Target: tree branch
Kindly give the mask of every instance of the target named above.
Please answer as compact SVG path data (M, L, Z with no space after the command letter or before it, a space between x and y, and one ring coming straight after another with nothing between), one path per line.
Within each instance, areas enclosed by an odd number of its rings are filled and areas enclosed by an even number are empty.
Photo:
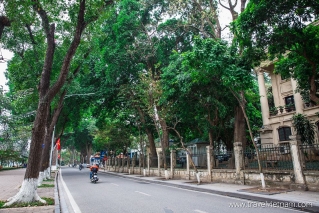
M225 6L221 3L221 0L219 0L219 4L224 8L228 10L229 10L231 9Z
M4 29L4 27L8 27L11 26L11 23L9 19L5 16L0 16L0 39L2 38L2 34Z
M82 34L87 24L84 19L86 4L85 5L86 0L81 0L80 3L80 7L79 9L77 23L75 32L73 40L65 56L61 69L59 77L57 81L48 92L47 97L49 101L50 99L50 102L62 87L66 81L70 66L72 59L76 52L78 46L79 46Z
M33 10L37 13L38 13L41 18L42 22L42 25L47 37L50 33L50 26L48 17L46 11L44 10L43 9L39 1L37 0L31 0L34 2L33 6Z
M29 33L29 38L30 36L31 42L34 46L36 43L34 39L34 37L32 33L31 28L29 24L26 24L26 27Z

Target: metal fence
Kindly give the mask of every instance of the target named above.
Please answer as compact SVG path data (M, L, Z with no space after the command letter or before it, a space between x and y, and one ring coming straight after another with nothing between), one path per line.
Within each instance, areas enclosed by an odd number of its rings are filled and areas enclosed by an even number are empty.
M302 167L303 165L304 170L319 170L319 144L300 144L299 147L301 161Z
M169 153L167 157L166 155L166 163L167 169L171 168L171 159L170 161L171 158ZM161 165L161 168L164 168L164 161L163 162ZM162 159L164 160L164 158Z
M160 168L164 168L164 159L168 170L169 167L170 168L171 165L170 158L171 160L170 156L171 155L167 156L166 156L165 160L164 157L160 158L160 162L157 161L159 161L158 157L156 156L152 157L154 156L151 157L150 162L150 167L154 168L158 168L158 162L159 164ZM146 166L148 165L146 164L145 164Z
M150 167L153 168L157 168L158 166L158 156L157 155L155 156L151 155L150 158Z
M187 156L185 155L180 155L182 156L177 156L176 159L175 168L186 169L187 165L187 158L186 160Z
M216 151L215 149L213 157L214 160L213 163L213 168L216 169L235 169L235 157L233 151L234 150Z
M258 147L260 162L263 169L270 170L293 170L293 164L290 149L290 143L282 143L278 145L270 144L264 144ZM160 164L160 168L164 168L164 158L161 158L161 162L158 162L158 156L150 156L149 161L148 160L148 156L135 156L132 158L118 158L114 156L110 156L106 164L113 167L129 166L130 167L143 167L143 161L145 169L147 167L149 162L151 168L157 168ZM302 166L304 170L319 171L319 143L313 144L305 144L299 145L299 154ZM217 151L215 149L212 155L213 167L215 169L235 169L235 158L233 150L225 151L227 150ZM248 148L243 151L243 161L244 169L255 170L259 169L256 152L254 148ZM192 154L191 157L196 167L203 169L207 169L207 152ZM173 162L175 168L187 169L187 162L186 155L175 156L177 161ZM170 155L167 155L165 161L166 159L167 169L171 167ZM191 162L189 167L192 167Z
M191 157L194 163L194 164L197 168L206 169L207 169L207 154L205 153L198 153L196 154L192 154ZM192 164L190 164L190 167L192 167Z
M277 145L271 144L263 145L257 149L259 150L260 161L262 168L268 170L291 170L293 169L293 165L291 156L289 143L285 144L283 144ZM259 169L257 157L255 149L246 149L244 152L244 168L247 169Z

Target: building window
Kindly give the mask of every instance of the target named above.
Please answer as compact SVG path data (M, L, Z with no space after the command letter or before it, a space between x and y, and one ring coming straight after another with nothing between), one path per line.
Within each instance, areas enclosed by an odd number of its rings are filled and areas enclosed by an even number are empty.
M278 130L279 137L279 141L286 141L290 140L289 137L291 134L292 136L291 132L291 128L289 127L280 127Z

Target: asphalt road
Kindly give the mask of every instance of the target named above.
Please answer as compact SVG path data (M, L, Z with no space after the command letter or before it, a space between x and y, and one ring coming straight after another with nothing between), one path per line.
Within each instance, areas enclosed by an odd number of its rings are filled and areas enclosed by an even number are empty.
M64 167L62 170L62 177L68 189L76 204L72 204L75 212L90 213L216 213L240 212L251 213L267 213L272 212L277 213L300 212L295 210L281 208L263 207L256 208L256 204L245 200L183 189L129 179L103 173L98 173L99 181L95 184L90 182L89 177L89 169L85 168L79 171L80 169ZM247 207L230 207L233 205L244 205ZM69 198L65 194L64 198ZM74 207L78 206L78 210Z

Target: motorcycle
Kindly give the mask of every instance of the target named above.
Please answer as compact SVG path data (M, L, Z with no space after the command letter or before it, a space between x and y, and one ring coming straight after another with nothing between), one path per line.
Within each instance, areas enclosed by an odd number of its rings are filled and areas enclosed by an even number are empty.
M99 180L97 176L97 173L95 172L94 171L91 178L91 182L95 183Z
M83 167L81 163L79 166L79 170L81 171Z

